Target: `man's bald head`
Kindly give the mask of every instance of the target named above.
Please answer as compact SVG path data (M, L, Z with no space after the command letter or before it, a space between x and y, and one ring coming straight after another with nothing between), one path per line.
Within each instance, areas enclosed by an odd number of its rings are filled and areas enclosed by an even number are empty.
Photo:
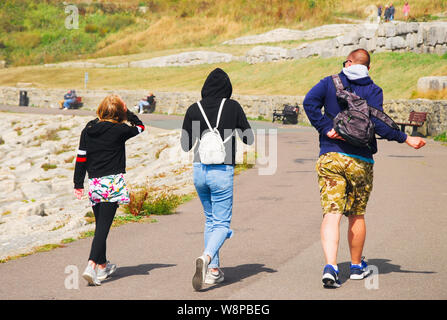
M353 51L348 55L347 59L352 61L353 64L360 64L364 65L368 67L370 66L370 56L367 50L363 49L357 49Z

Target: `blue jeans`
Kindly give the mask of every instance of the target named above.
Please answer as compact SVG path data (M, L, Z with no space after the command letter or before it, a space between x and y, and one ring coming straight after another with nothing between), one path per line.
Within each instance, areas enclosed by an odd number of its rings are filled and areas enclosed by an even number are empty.
M212 257L208 268L215 268L219 267L219 251L226 239L232 237L233 233L230 226L232 216L233 196L233 189L234 167L231 165L206 165L199 163L193 163L194 184L204 209L205 218L204 239L205 248L204 254Z
M149 103L146 101L140 101L138 105L139 107L139 112L142 112L144 107L145 106L149 106Z
M63 106L65 108L70 109L70 105L77 100L75 99L68 99L64 101Z

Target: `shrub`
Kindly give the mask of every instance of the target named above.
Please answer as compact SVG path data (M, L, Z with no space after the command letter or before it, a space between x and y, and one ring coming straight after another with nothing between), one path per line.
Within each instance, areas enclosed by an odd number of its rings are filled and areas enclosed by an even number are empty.
M443 132L445 133L442 133L435 137L434 138L435 141L447 142L447 132Z
M132 17L127 15L113 14L115 15L107 16L107 17L102 27L112 32L115 32L127 26L131 25L135 23L135 19Z
M17 33L15 36L15 45L20 48L30 49L35 48L41 43L41 37L38 33L34 32L20 32L22 33Z
M130 191L130 203L124 206L124 210L125 212L134 216L166 215L173 214L175 209L188 198L183 197L172 193L170 191L166 190L160 192L157 188L144 187L134 191Z
M124 206L124 209L126 213L130 213L134 216L138 216L141 212L143 207L144 202L147 200L148 194L148 190L146 189L142 189L144 190L132 191L129 194L130 199L130 203Z
M175 209L181 204L181 197L177 195L164 192L154 197L150 197L143 203L142 210L144 215L152 215L150 214L159 215L168 215L173 214Z
M98 26L97 26L93 24L88 24L84 27L84 31L87 33L97 33L99 29Z

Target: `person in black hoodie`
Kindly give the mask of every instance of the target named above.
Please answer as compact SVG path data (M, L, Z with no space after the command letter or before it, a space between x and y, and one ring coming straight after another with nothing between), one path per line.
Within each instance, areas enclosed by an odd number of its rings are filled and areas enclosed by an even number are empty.
M81 134L79 147L77 154L74 177L75 196L80 200L84 193L84 180L87 171L89 179L89 197L95 217L96 225L88 263L83 275L90 285L98 285L116 270L116 265L109 263L106 258L106 240L117 209L119 205L129 203L129 194L123 176L126 167L125 146L126 141L144 131L144 126L137 116L128 110L123 100L118 95L109 95L101 103L97 110L97 118L87 123ZM124 123L127 119L131 126Z
M253 144L254 136L243 109L237 101L230 99L232 92L232 85L228 76L222 69L217 68L208 75L201 91L202 99L200 103L213 129L216 125L219 109L224 98L220 121L217 129L224 143L225 149L225 160L220 164L202 164L199 152L200 140L205 131L210 130L199 108L198 103L194 103L188 108L184 118L181 140L182 149L186 152L190 151L195 144L193 170L195 187L203 206L205 216L204 241L205 249L202 256L196 258L196 270L192 282L194 290L201 290L203 283L212 284L223 282L223 273L219 268L219 251L226 239L231 237L233 232L230 228L233 200L233 183L236 147L235 134L236 131L245 144Z

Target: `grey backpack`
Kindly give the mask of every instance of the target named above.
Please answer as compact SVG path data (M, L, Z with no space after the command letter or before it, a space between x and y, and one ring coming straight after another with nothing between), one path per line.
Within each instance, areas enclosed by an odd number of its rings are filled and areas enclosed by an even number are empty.
M370 118L372 116L380 120L393 129L399 130L399 128L395 122L387 115L383 112L367 104L366 100L345 88L338 74L331 76L335 86L337 99L342 109L333 119L334 130L349 143L355 146L372 148L371 143L375 135L375 131L374 124Z

